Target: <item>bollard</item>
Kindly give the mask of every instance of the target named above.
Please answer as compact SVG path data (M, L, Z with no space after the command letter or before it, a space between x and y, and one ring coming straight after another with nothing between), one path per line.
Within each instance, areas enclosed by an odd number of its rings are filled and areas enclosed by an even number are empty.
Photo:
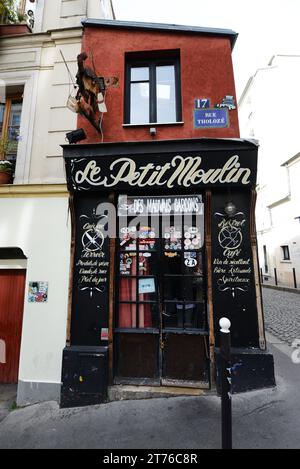
M275 281L275 285L278 286L277 271L276 267L275 269L274 267L274 273Z
M293 274L294 284L294 288L297 289L297 284L296 271L294 267L293 269Z
M263 271L261 267L260 271L261 277L261 284L263 284Z
M232 449L232 414L231 391L231 371L230 346L231 348L230 329L231 324L228 318L223 318L219 320L220 329L220 344L221 366L221 403L222 425L222 449Z

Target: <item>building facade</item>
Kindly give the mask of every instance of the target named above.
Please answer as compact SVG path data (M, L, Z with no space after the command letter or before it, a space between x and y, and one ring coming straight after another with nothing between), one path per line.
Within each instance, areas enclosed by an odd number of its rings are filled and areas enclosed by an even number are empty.
M219 319L227 315L232 323L233 388L235 392L274 385L273 361L266 348L258 267L254 214L256 195L257 146L255 142L240 139L231 54L237 36L233 31L183 26L87 19L84 23L82 53L78 59L78 91L74 104L79 114L77 132L70 135L72 144L63 146L72 217L71 264L67 344L63 357L61 406L70 406L101 402L107 398L107 386L143 385L206 389L214 387L219 377Z
M60 392L62 349L65 345L67 313L71 231L68 212L69 207L61 145L65 142L65 133L76 128L78 118L67 109L67 102L72 90L77 68L76 57L81 51L82 33L81 20L90 15L97 18L114 18L111 1L95 1L91 0L73 1L56 0L49 2L40 0L20 4L26 14L31 8L35 17L32 32L27 29L26 34L14 25L14 30L1 35L0 40L0 132L1 142L7 137L10 144L0 156L1 162L10 161L14 169L14 177L10 184L0 185L0 285L0 341L5 344L6 354L0 365L0 383L18 383L18 404L23 405L48 399L58 399Z
M279 284L292 287L296 284L294 276L298 285L300 276L300 256L299 245L300 241L299 220L299 186L298 182L299 170L299 136L297 130L296 104L300 99L297 83L300 72L300 56L277 55L272 58L266 68L257 70L256 74L250 79L241 97L239 104L239 113L242 136L259 139L260 145L260 153L258 169L258 184L257 191L258 195L256 216L260 266L262 270L263 279L264 283L275 283L275 274ZM278 100L279 96L283 97L285 105L283 114L279 113Z

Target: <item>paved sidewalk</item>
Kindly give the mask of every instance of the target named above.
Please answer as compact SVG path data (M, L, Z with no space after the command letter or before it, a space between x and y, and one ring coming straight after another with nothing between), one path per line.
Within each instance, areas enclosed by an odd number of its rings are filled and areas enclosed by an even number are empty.
M7 415L11 407L14 403L16 401L17 391L17 386L15 385L6 385L0 384L0 423Z
M265 320L266 330L287 343L287 344L291 345L295 339L300 339L300 294L267 288L262 289L263 296Z
M0 448L91 448L114 449L183 449L220 448L221 443L220 420L220 399L215 396L162 398L137 401L121 401L93 407L68 410L60 410L55 402L50 402L11 412L0 425ZM271 344L269 349L274 353L277 373L277 388L249 393L233 397L233 440L235 448L300 448L300 365L293 364L289 355L289 348L285 346L286 354L280 351Z

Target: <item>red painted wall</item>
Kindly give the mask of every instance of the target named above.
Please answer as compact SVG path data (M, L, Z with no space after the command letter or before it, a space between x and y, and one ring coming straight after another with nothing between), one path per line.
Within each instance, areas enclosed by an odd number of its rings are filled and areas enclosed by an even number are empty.
M219 129L194 129L193 121L194 99L199 98L210 98L212 107L227 95L233 95L236 99L231 52L231 47L229 38L207 36L177 32L126 30L114 28L86 27L84 31L82 50L88 53L92 52L97 73L105 77L115 76L119 77L120 81L118 88L109 88L106 97L108 112L104 116L103 124L104 142L141 141L157 139L177 139L207 137L222 138L239 138L239 131L237 110L229 111L230 127ZM125 68L125 53L129 52L159 50L180 49L181 71L181 82L183 125L157 125L157 137L150 137L149 126L124 128L124 90ZM81 143L93 143L101 141L101 137L88 121L79 115L78 126L84 128L89 139ZM86 63L92 66L88 59Z

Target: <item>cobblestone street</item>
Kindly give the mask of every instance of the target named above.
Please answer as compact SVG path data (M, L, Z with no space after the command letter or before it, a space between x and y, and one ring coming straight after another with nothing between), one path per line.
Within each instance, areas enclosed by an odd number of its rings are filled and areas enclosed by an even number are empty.
M295 339L300 339L300 294L272 289L262 288L263 295L265 319L266 330L291 346Z

